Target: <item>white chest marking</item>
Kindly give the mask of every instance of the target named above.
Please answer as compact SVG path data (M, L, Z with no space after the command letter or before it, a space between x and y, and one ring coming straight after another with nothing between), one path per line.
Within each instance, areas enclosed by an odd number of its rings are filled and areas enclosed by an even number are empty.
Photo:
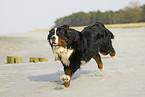
M54 47L53 49L55 53L59 55L61 57L61 61L67 66L69 66L70 63L69 58L72 54L74 51L73 49L69 49L62 47Z

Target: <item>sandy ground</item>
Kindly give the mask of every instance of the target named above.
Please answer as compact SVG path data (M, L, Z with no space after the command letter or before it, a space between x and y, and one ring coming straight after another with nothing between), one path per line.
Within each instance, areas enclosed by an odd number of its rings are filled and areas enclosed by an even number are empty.
M145 27L140 28L114 28L110 29L115 35L115 39L113 43L114 47L117 52L117 58L118 59L114 60L112 58L104 59L103 58L104 68L103 72L98 69L94 60L92 60L87 64L82 66L81 69L76 72L73 77L71 83L71 87L62 89L56 88L56 86L61 84L59 76L63 75L63 70L60 61L55 62L54 59L55 54L53 54L46 40L47 32L35 33L30 33L10 35L0 35L0 65L0 97L65 97L63 96L70 97L144 97L145 95L145 55L144 57L145 51ZM6 55L16 56L20 56L24 58L24 63L20 64L6 64ZM43 63L29 63L29 56L39 57L43 57L48 58L49 62Z

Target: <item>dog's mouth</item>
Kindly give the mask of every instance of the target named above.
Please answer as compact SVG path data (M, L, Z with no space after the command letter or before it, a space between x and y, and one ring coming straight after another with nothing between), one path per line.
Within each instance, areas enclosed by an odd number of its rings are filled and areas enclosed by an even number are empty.
M62 46L63 42L61 42L58 44L54 42L52 42L52 45L53 47Z
M52 42L53 47L54 46L56 46L58 45L54 42Z
M58 41L50 39L49 41L48 39L49 44L53 47L62 46L66 46L67 42L66 44L66 40L60 39L58 39Z

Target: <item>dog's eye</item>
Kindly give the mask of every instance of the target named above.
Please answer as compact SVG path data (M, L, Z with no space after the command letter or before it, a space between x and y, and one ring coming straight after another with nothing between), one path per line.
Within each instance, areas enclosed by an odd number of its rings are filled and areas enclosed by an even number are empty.
M61 36L60 35L60 32L58 31L57 30L57 35Z

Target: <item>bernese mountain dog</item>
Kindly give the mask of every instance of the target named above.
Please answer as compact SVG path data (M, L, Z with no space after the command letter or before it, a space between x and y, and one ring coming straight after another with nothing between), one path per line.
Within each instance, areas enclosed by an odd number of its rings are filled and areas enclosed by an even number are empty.
M64 71L65 75L62 75L61 78L62 81L64 86L67 87L71 84L70 83L71 78L76 71L80 68L81 64L88 63L86 62L90 61L92 57L96 62L98 64L98 68L101 70L103 69L103 65L101 60L100 53L104 55L106 55L110 54L111 57L114 58L116 53L112 45L112 43L111 39L114 39L114 36L111 31L108 30L102 23L98 22L95 23L95 24L87 26L80 32L74 29L71 29L68 25L64 25L57 28L53 28L49 31L48 40L49 44L51 45L52 49L58 56L59 57L64 68Z

